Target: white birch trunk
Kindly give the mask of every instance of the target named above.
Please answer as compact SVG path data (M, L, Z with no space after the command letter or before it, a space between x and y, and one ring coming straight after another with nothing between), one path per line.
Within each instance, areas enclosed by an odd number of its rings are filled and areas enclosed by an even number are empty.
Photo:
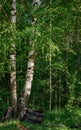
M32 84L34 73L34 63L35 55L34 44L31 40L30 45L31 49L32 48L29 52L28 56L29 56L27 69L26 76L25 85L24 92L23 96L21 100L21 109L25 108L28 104L29 96L30 98ZM40 1L38 0L33 0L33 11L34 9L34 8L40 4ZM32 25L33 27L36 23L37 22L37 18L34 17L33 20ZM35 34L35 30L33 30L32 33L33 36Z
M28 104L28 102L31 91L32 84L34 72L34 60L35 52L36 51L33 50L29 51L29 56L27 69L26 76L25 85L24 92L21 104L21 109L25 108Z
M12 33L12 37L11 35L12 39L11 47L10 54L10 61L11 65L10 78L10 84L11 98L11 102L14 113L15 115L17 111L17 99L16 84L16 50L14 38L14 32L16 28L16 0L11 0L12 4L11 2L11 19Z

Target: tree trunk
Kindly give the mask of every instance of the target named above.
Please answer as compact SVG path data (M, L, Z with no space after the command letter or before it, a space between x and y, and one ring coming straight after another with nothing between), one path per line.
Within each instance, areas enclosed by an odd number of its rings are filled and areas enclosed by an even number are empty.
M52 107L52 67L51 69L52 61L52 57L51 48L51 44L50 46L50 59L49 57L50 65L50 69L49 73L50 77L49 75L50 83L50 96L49 105L49 109L51 113Z
M28 65L27 69L26 78L24 91L22 103L22 106L21 107L23 108L27 106L28 104L29 97L31 92L31 88L33 79L34 71L34 61L35 51L33 50L32 49L29 53Z
M10 84L11 98L11 102L14 114L14 116L16 116L17 108L17 100L16 85L16 48L14 38L14 34L16 27L16 0L11 0L12 4L11 2L11 24L12 28L11 33L12 31L12 37L11 35L12 40L10 52L10 61L11 65L10 78Z
M25 86L22 100L21 101L21 107L22 111L28 104L28 101L30 96L32 84L34 73L34 64L35 54L34 43L32 40L30 43L30 47L33 48L29 51L28 58L29 56L28 61L28 63L26 75ZM39 5L39 0L33 0L33 11L35 7ZM32 26L36 25L37 19L38 18L33 17ZM33 37L35 34L35 30L33 30L32 33Z
M9 106L5 111L2 119L1 122L4 122L10 119L12 111L12 107Z
M52 38L51 40L52 31L51 33L52 29L51 17L51 13L50 15L50 46L49 44L50 48L48 49L50 49L49 62L50 67L49 70L49 80L50 90L50 94L49 105L49 109L51 113L52 107L52 49L51 44ZM52 0L50 0L50 7L52 3Z

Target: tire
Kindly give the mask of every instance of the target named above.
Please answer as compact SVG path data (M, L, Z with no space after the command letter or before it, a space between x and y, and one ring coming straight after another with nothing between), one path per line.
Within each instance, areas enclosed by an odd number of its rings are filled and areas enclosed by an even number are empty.
M43 118L44 117L44 113L42 112L36 111L29 109L27 111L28 114L39 117Z

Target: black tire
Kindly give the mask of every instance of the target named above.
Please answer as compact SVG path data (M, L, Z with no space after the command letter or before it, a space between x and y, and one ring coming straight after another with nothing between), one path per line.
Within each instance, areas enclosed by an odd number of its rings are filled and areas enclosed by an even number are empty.
M35 123L41 123L43 119L44 118L40 117L26 113L25 118L24 116L25 121L26 119L31 121Z
M27 111L28 114L39 117L43 118L44 117L44 113L42 112L36 111L29 109Z

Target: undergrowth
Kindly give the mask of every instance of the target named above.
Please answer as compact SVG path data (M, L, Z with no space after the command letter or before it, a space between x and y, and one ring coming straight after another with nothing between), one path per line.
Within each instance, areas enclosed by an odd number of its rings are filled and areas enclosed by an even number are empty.
M52 111L51 113L47 112L45 112L45 116L43 120L42 124L30 124L26 122L20 122L21 124L22 125L25 127L29 128L31 130L71 130L71 127L70 129L70 127L78 124L81 124L81 109L75 109L71 110L66 109L62 110L59 112ZM17 125L19 122L17 121L12 121L5 123L1 123L0 126L0 130L19 130L19 127L18 129ZM81 128L77 128L79 129L73 129L72 130L77 130L81 130ZM49 126L46 126L47 125Z

